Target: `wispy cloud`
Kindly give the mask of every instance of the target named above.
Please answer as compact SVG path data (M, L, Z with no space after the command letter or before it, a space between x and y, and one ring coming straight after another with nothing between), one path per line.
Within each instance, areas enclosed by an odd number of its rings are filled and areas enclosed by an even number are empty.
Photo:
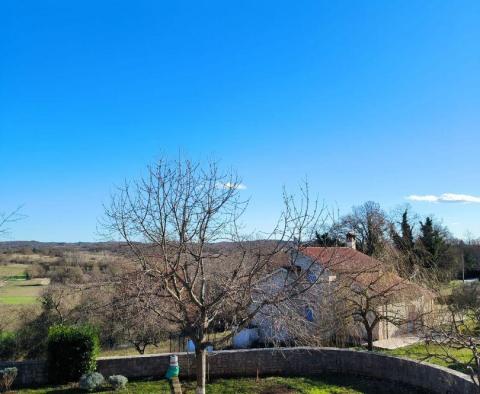
M226 182L228 183L220 184L219 186L220 188L227 189L232 189L243 190L247 189L247 186L241 183L234 183Z
M445 193L440 195L411 195L406 197L406 199L413 201L435 202L446 203L480 203L480 197L470 195L462 194L449 193Z

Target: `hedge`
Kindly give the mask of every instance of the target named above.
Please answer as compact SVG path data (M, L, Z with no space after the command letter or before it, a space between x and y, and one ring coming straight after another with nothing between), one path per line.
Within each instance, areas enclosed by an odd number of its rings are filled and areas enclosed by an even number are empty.
M99 340L97 331L90 326L77 326L55 325L49 329L47 345L47 352L49 379L52 383L61 383L77 381L84 373L96 371L96 361L99 351Z

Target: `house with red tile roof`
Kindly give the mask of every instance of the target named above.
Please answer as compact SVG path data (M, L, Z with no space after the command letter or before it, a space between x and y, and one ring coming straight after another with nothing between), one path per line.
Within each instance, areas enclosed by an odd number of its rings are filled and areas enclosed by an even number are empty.
M324 310L314 319L325 319L325 314L329 314L335 302L342 302L350 315L352 323L349 327L349 341L362 342L371 334L373 341L406 335L415 335L417 327L428 314L433 310L435 297L433 292L426 288L399 276L392 267L355 249L355 236L348 234L346 247L315 247L307 246L289 255L287 260L283 255L279 260L279 266L266 279L266 283L271 286L272 292L289 282L303 277L306 283L312 283L317 289L304 305L299 306L299 310L305 310L305 319L313 320L313 311ZM292 335L281 323L282 319L276 319L270 310L268 313L260 314L254 321L260 331L260 337L275 336L283 340ZM334 328L328 333L334 335ZM280 312L277 307L277 317ZM318 304L323 304L320 309Z

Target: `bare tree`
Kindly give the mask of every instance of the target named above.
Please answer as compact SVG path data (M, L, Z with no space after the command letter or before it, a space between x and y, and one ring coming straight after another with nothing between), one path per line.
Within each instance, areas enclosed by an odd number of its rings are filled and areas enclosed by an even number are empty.
M352 213L346 215L341 219L337 228L337 232L340 231L340 236L345 234L349 231L354 231L357 237L357 247L364 253L368 255L378 257L383 251L387 237L388 223L385 212L383 211L378 203L372 201L368 201L363 204L352 208Z
M106 211L105 228L113 234L119 235L129 246L132 257L136 263L136 269L129 273L121 288L127 298L135 298L156 316L159 321L190 337L195 345L197 384L197 393L205 393L206 349L209 344L208 335L219 323L233 335L235 331L247 325L262 307L275 304L308 290L308 286L298 286L303 278L287 282L275 293L253 305L254 296L261 290L260 281L271 268L273 257L283 249L299 248L303 239L312 239L325 211L308 197L308 187L303 188L300 202L284 192L285 208L274 230L257 242L245 242L248 238L240 235L240 219L247 206L240 193L242 186L239 178L232 172L221 172L216 163L210 163L205 167L187 160L161 161L148 168L148 175L137 182L127 183L118 189Z
M131 297L129 290L124 288L124 285L131 286L125 278L115 288L116 291L108 305L108 310L106 313L107 319L115 323L121 340L133 345L139 354L144 354L147 346L158 346L160 342L167 339L169 334L174 328L165 321L160 321L143 302L140 301L139 297Z
M395 326L399 326L406 323L405 308L404 303L407 296L407 289L412 286L393 272L385 272L383 267L371 267L370 269L360 272L347 274L340 280L344 287L342 293L342 297L345 301L347 315L351 317L354 323L359 324L366 335L367 347L369 351L373 350L374 332L378 327L381 322L390 323Z
M480 285L476 282L462 285L453 291L451 295L445 295L445 292L439 292L438 297L443 301L435 312L435 318L430 320L423 327L428 357L435 357L449 364L453 364L469 374L479 393L480 391L480 339L479 335L480 325Z

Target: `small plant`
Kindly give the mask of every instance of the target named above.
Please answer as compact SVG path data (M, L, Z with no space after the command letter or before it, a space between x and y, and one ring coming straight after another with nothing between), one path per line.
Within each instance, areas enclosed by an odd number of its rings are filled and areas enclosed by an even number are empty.
M89 391L93 391L102 386L105 380L104 379L103 375L97 372L90 372L81 376L80 380L79 381L79 388L83 390Z
M10 389L17 375L18 371L16 367L12 367L10 368L6 368L2 370L0 370L0 391L3 391L8 392Z
M128 380L125 376L121 375L113 375L108 378L109 385L110 384L113 388L115 390L120 390L125 389L128 382Z
M96 368L96 359L99 349L99 341L97 332L91 326L71 326L57 325L50 328L48 338L48 358L49 378L52 383L60 383L77 381L82 375L90 372L94 372Z

